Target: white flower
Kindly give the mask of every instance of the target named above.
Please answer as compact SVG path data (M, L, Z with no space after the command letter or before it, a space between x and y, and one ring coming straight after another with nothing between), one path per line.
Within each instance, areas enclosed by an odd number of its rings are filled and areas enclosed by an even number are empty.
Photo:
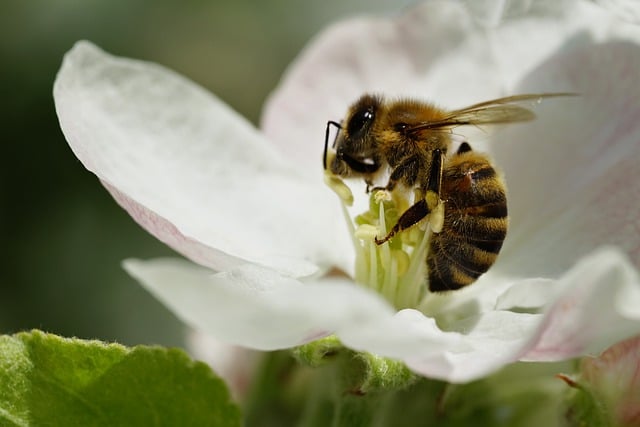
M125 269L188 324L226 342L263 350L291 347L333 333L348 347L402 360L413 370L426 376L457 382L474 380L516 360L558 360L598 351L640 331L640 280L635 269L640 263L640 83L640 30L591 3L570 0L555 2L483 2L427 2L394 19L359 19L337 24L319 36L294 64L266 106L261 133L202 88L157 65L110 56L87 42L79 42L66 56L53 90L61 126L74 153L101 181L116 200L145 229L190 259L126 260ZM504 173L509 189L511 228L497 264L474 284L463 290L432 297L418 309L395 310L379 295L344 278L322 276L333 267L353 272L353 248L335 196L322 184L321 163L324 125L328 119L339 120L355 97L371 91L431 99L452 108L511 94L560 91L581 93L581 97L542 103L536 110L539 119L527 125L513 125L493 135L466 133L475 148L489 150Z

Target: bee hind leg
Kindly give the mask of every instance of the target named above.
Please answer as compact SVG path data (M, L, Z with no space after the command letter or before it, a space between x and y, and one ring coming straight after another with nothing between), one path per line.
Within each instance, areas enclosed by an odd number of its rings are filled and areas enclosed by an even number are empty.
M381 239L375 238L375 242L377 245L381 245L389 240L396 234L414 225L427 216L430 211L425 199L421 199L404 212L398 220L398 221L385 237Z
M425 199L430 212L429 224L432 231L438 233L441 231L444 225L444 202L440 199L442 178L444 169L444 155L440 149L435 149L433 153L432 163L430 171L429 178L425 195Z
M431 214L429 223L433 232L441 232L444 221L444 203L440 198L441 183L443 170L443 155L440 149L436 149L433 153L432 167L431 168L424 198L422 198L414 204L401 215L398 221L386 236L381 239L375 238L375 243L379 245L389 240L397 233L409 228Z

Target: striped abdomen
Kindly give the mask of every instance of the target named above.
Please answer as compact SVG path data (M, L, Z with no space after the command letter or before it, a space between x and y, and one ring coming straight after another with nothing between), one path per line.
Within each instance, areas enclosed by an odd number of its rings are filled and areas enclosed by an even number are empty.
M434 292L458 289L472 283L493 265L501 248L507 232L508 222L506 197L504 184L487 157L472 151L468 151L453 155L445 165L442 178L440 198L445 201L443 230L439 233L433 233L430 242L430 249L427 259L429 282L429 289Z

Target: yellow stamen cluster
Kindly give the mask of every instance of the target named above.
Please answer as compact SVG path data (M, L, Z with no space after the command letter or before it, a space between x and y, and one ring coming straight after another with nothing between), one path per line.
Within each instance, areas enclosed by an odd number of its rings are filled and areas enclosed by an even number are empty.
M382 238L397 221L400 215L411 204L411 199L398 189L391 193L383 190L372 192L369 197L369 209L353 218L346 208L353 205L354 198L350 188L339 178L327 171L325 175L325 182L340 198L347 223L351 232L356 254L355 265L355 281L379 293L398 309L415 308L419 303L424 295L426 287L426 258L430 233L429 220L424 220L405 231L398 233L386 243L379 245L375 244L375 237Z

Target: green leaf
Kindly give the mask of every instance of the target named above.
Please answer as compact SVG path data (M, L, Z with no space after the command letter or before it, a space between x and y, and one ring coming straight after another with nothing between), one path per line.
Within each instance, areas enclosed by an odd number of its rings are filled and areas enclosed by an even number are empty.
M0 426L113 426L120 425L189 426L237 426L241 424L239 409L231 400L225 384L204 363L193 361L182 350L143 346L129 348L116 344L63 338L38 331L0 337Z

